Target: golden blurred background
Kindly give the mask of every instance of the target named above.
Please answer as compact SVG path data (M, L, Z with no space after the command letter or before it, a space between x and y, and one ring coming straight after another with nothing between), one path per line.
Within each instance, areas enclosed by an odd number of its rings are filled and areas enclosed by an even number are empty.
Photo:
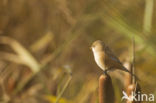
M132 63L134 55L133 52L133 36L135 39L135 68L136 74L140 79L140 85L143 93L152 93L156 95L156 51L156 11L156 2L153 0L0 0L0 103L98 103L98 78L104 72L95 64L92 52L89 48L94 40L102 40L110 47L123 63ZM115 91L115 95L116 103L121 103L122 91L124 88L123 73L116 72L110 73L113 80L113 84Z

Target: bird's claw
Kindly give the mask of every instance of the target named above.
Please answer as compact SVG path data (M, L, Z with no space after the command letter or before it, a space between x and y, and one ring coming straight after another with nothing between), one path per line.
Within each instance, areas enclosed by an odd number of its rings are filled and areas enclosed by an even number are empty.
M104 73L104 75L108 75L107 71L108 72L109 71L105 70Z

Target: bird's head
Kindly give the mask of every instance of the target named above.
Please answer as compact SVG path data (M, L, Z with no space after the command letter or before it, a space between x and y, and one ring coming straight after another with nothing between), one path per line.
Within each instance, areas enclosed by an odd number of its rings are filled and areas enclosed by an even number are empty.
M95 51L99 51L103 50L105 46L104 42L103 42L100 40L95 40L97 41L93 42L91 48L93 52Z

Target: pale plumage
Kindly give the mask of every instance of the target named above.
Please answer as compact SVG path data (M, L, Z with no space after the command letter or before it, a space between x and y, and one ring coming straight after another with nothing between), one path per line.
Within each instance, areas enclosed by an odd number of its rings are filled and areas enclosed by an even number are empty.
M95 48L92 48L95 61L99 67L103 70L107 69L106 68L103 62L104 62L102 57L100 55L101 52L97 52L93 49Z

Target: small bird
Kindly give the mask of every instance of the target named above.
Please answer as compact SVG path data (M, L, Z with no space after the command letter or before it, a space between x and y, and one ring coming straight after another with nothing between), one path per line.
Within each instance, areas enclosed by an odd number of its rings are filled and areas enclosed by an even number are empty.
M98 40L94 42L93 43L91 47L91 49L92 49L95 61L100 68L105 72L103 73L107 75L107 72L112 71L118 69L129 73L136 78L137 78L136 76L126 69L120 61L113 53L105 43L100 40Z

